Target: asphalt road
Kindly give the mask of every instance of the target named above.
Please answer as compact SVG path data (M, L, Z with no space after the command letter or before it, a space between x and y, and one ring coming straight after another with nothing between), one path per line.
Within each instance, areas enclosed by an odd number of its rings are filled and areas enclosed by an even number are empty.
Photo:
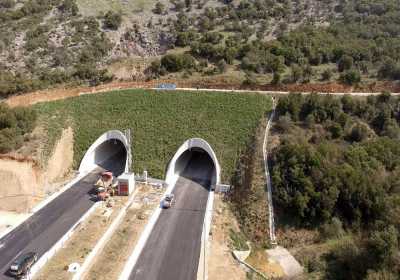
M204 218L209 192L213 170L213 165L211 160L207 154L203 153L195 153L182 173L177 182L173 192L175 194L176 202L172 208L163 210L162 211L136 264L132 271L129 279L142 280L192 280L196 279L201 247L201 237Z
M13 260L22 253L31 252L37 252L40 257L50 249L93 205L94 201L90 194L94 184L98 179L98 173L104 168L99 168L86 176L33 215L30 218L0 240L0 279L8 279L12 278L6 274ZM121 160L121 155L123 159L125 154L117 154L103 164L110 168L117 175L122 173L123 169L124 161Z

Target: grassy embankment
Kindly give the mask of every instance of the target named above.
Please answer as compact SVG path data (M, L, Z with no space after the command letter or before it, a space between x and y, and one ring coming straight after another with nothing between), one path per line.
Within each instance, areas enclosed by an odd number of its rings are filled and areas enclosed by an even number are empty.
M84 96L40 104L34 107L39 115L39 120L47 130L48 136L47 150L51 151L55 141L60 134L62 128L71 125L74 130L74 163L77 168L87 148L104 132L111 129L132 129L133 157L133 170L140 173L146 168L153 177L163 177L168 162L172 157L179 146L186 140L193 137L201 137L210 143L216 152L222 168L224 181L229 181L232 177L240 155L244 153L262 118L271 107L271 99L262 95L246 94L193 92L160 92L144 90L125 90L89 96Z

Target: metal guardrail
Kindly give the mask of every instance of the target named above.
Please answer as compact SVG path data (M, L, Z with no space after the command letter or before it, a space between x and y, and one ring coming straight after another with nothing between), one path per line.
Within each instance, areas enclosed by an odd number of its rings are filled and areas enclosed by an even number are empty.
M275 115L275 108L276 106L275 99L273 99L273 110L269 117L266 128L264 138L263 148L264 164L265 173L267 184L267 196L268 204L269 220L269 224L270 236L271 244L276 245L277 243L275 233L275 228L274 213L272 195L272 184L269 172L268 163L268 159L267 146L269 130L271 126L272 121Z
M234 250L232 253L232 254L237 261L261 277L266 280L269 280L269 278L264 274L260 271L255 268L251 265L243 260L240 259L235 252Z

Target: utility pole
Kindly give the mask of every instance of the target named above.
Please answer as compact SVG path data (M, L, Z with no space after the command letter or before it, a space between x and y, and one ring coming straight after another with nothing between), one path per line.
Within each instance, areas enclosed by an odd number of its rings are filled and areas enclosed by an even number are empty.
M127 154L128 166L128 170L126 171L130 172L133 161L132 156L132 152L131 129L129 128L125 130L125 135L127 139Z

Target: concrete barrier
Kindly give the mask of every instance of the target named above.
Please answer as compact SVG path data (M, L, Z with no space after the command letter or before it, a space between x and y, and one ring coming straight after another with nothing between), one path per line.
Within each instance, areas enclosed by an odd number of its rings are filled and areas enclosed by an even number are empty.
M76 223L72 226L56 244L43 255L40 258L31 269L30 274L31 279L54 255L59 249L63 247L63 246L72 235L78 226L87 218L93 213L100 203L95 203Z
M136 188L125 205L120 211L118 215L109 227L105 233L100 239L85 259L84 262L77 272L73 276L72 280L78 280L84 277L89 270L93 264L96 256L102 251L107 243L111 238L115 232L122 222L125 216L128 209L131 205L137 192Z
M56 192L52 194L44 200L40 202L39 203L39 204L32 208L29 214L22 220L17 224L0 234L0 240L5 236L11 232L20 225L22 224L30 218L31 218L33 214L37 212L43 208L48 204L55 199L64 192L71 187L85 176L88 174L86 173L82 173L84 174L80 174Z
M132 253L128 259L123 269L123 270L118 279L121 280L128 280L131 272L136 264L137 261L150 235L160 215L162 210L161 205L159 205L154 211L143 231ZM175 175L170 178L171 184L167 188L163 196L163 198L166 194L171 193L179 177L178 175Z
M214 195L215 195L214 191L210 191L207 203L205 215L203 225L203 229L201 239L201 247L199 265L198 264L197 280L208 280L208 264L207 260L209 255L210 246L209 242L209 237L211 228L213 208L214 199Z

